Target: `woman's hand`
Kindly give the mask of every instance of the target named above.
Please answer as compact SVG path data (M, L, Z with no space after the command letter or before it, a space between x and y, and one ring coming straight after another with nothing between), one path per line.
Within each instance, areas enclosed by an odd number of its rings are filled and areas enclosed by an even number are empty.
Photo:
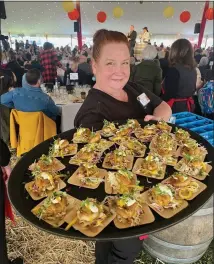
M152 121L150 120L160 121L161 119L162 118L151 115L146 115L144 119L144 121Z

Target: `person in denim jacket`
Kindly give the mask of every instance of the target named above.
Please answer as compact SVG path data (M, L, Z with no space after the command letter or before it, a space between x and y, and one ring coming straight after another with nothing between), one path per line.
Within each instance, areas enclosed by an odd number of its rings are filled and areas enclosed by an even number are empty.
M35 69L31 69L23 76L22 83L22 88L17 88L0 96L0 100L1 104L6 106L10 108L14 108L19 111L26 112L37 112L41 111L51 119L56 120L56 116L60 115L60 110L55 104L51 97L42 91L40 87L41 81L41 75L39 70Z

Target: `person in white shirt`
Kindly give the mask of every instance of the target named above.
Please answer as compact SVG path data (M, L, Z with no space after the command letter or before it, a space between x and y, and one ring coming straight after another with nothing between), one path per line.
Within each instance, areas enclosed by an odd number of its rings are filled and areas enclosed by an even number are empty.
M147 27L144 27L143 30L143 32L140 37L141 41L141 43L149 44L150 43L150 39L151 37L150 32L149 32Z

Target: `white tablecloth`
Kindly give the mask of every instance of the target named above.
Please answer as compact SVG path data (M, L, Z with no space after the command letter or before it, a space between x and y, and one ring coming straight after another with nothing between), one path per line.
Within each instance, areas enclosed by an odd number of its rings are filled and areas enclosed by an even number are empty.
M74 120L76 115L78 111L82 105L82 103L69 103L65 105L58 105L61 109L61 132L64 132L73 128L74 128Z

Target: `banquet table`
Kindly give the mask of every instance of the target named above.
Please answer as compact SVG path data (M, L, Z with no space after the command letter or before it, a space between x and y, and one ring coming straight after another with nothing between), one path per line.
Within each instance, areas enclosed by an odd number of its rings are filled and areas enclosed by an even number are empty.
M73 92L72 94L68 94L65 86L61 86L59 90L58 89L54 92L50 93L49 94L55 103L60 109L61 113L61 132L65 132L66 131L74 128L74 120L77 113L80 108L81 107L84 100L81 97L81 93L85 91L86 97L90 89L90 87L80 86L75 87ZM77 100L79 101L77 103L76 99Z
M64 132L73 128L74 128L74 120L76 115L78 111L82 105L82 103L71 103L71 102L69 103L64 105L62 104L58 104L58 106L61 110L61 132Z

